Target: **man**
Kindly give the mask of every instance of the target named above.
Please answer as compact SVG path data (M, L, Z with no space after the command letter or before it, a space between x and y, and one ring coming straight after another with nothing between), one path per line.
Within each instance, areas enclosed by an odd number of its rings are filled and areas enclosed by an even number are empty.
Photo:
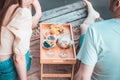
M80 51L77 56L77 57L81 62L80 67L76 75L74 80L120 80L120 62L117 61L120 61L120 0L110 0L110 8L114 15L114 18L112 19L99 22L93 24L89 27L84 40Z

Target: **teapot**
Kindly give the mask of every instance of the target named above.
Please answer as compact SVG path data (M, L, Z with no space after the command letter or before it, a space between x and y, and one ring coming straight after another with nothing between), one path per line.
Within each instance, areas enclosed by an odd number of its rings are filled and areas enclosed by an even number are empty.
M73 42L70 38L70 34L64 34L66 35L62 35L58 37L57 44L60 48L66 49L71 47L73 44Z

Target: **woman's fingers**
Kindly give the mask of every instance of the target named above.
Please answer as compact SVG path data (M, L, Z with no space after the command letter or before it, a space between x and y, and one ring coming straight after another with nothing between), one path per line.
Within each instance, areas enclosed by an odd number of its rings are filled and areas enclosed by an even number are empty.
M87 5L85 1L83 0L83 6L85 6L86 8Z
M26 7L27 5L27 7L32 4L34 0L23 0L22 5L24 7Z

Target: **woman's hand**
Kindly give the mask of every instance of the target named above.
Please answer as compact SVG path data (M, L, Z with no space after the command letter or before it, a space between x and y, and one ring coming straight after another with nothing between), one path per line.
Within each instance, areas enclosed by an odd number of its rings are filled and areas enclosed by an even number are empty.
M39 16L33 16L32 21L33 21L32 24L32 28L35 28L37 25L39 21Z
M22 7L28 7L32 4L34 0L22 0L23 2L22 3Z

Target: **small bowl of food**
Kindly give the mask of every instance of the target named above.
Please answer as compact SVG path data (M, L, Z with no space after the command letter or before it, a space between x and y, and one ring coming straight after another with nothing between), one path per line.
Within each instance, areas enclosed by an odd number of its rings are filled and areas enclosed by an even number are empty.
M55 47L56 45L57 38L53 35L48 35L50 36L47 36L45 40L43 42L42 46L47 49Z
M44 40L42 44L43 47L47 49L49 49L55 47L56 44L54 43L50 43L46 40Z
M44 37L46 37L50 35L53 35L58 36L63 33L64 33L64 26L63 26L60 24L53 24L51 25L50 25L48 29L46 29L43 33Z

